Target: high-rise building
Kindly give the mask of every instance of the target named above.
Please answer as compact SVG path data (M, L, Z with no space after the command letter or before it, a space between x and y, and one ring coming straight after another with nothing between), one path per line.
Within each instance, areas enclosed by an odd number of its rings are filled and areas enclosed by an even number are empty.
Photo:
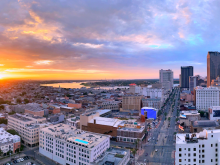
M165 70L161 69L159 72L160 80L159 80L162 85L163 88L168 91L171 90L172 90L173 86L173 71L169 69L167 70Z
M179 76L179 85L181 88L181 73Z
M220 52L210 52L212 51L208 52L207 57L207 86L208 88L211 84L211 82L214 78L215 80L219 75L220 77Z
M193 91L196 86L198 86L198 76L190 76L189 79L189 90L192 91Z
M192 76L193 76L193 66L181 66L181 88L189 88L189 77Z
M203 130L203 131L199 133L187 134L176 134L176 144L175 161L175 165L186 165L184 164L191 165L218 165L220 162L219 156L220 136L220 130L218 129L216 130Z

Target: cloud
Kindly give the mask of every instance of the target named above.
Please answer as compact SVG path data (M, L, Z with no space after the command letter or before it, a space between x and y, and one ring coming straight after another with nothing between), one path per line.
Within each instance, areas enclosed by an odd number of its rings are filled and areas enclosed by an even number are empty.
M48 65L52 63L54 61L48 60L41 60L33 62L37 65Z
M0 66L4 66L4 64L0 64Z
M9 71L15 70L29 73L36 72L51 71L51 76L55 72L59 72L78 71L96 73L103 70L109 73L111 72L120 77L120 73L130 72L134 70L138 72L169 68L175 70L176 77L180 71L180 66L189 65L194 65L197 73L205 74L206 70L206 56L208 51L216 50L219 46L219 34L220 20L218 19L220 2L216 0L210 1L170 0L155 0L143 1L139 0L113 1L93 0L95 1L74 0L76 1L44 0L21 0L17 1L9 0L0 0L0 62L4 64L1 68L3 67ZM142 78L151 78L149 77L139 77ZM93 69L95 65L95 72Z

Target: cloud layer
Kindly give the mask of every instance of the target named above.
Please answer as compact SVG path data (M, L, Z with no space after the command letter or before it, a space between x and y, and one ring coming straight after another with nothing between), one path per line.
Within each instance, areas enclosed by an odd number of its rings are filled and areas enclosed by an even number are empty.
M0 0L0 71L2 74L23 77L30 77L38 79L69 79L134 78L159 78L159 69L172 69L177 79L180 72L180 66L193 65L195 73L206 77L206 56L208 51L218 51L219 43L219 36L220 21L218 17L220 14L220 2L217 0L203 1L179 0L151 0L147 1L139 0L115 0L111 1L103 0L95 0L91 1L81 0L67 1L69 0L39 0L35 1L29 0Z

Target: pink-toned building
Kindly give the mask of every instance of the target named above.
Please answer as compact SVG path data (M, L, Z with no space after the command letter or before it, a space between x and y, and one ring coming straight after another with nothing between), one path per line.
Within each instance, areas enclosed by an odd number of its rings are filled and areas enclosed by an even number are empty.
M193 102L194 100L194 95L193 94L181 93L180 95L180 99L185 100L187 102Z
M34 115L43 117L44 115L44 110L38 110L32 111L34 110L29 110L25 109L25 113L33 114Z
M82 103L68 103L68 107L72 107L77 108L77 109L82 108Z

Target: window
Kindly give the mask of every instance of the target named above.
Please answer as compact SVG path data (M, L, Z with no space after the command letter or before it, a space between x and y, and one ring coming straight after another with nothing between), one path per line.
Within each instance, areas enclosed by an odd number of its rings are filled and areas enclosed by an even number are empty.
M211 162L213 162L213 159L211 159Z
M182 151L181 147L180 149L179 147L179 151Z
M190 157L190 153L188 153L188 157Z
M202 146L204 149L204 144Z
M213 137L213 135L210 136Z
M196 148L192 149L195 151L196 151Z
M211 144L211 147L213 147L213 144Z
M196 156L196 153L192 154L195 156Z
M216 162L218 162L218 159L216 159Z
M190 148L188 148L188 151L190 151Z
M183 154L179 154L179 157L183 156L181 155Z
M182 159L179 159L179 162L182 162Z
M202 155L202 157L203 159L205 155Z
M196 159L192 159L194 160L195 163L196 161Z
M190 162L190 159L188 159L188 162Z
M216 152L218 152L218 149L216 149Z
M205 163L205 160L202 160L202 163Z
M215 146L217 147L218 145L216 142Z
M204 153L204 150L202 150L202 153Z

